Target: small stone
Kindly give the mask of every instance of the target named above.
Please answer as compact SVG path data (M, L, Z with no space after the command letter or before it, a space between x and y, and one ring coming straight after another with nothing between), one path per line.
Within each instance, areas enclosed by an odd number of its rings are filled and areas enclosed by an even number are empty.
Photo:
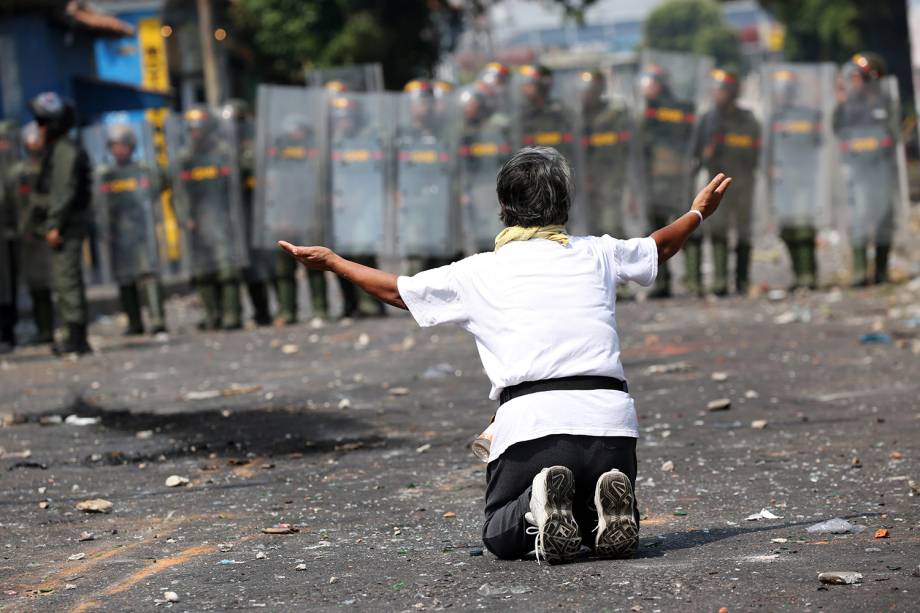
M860 459L861 458L855 457L851 459L851 466L854 468L860 468L862 467L862 463Z
M760 420L755 420L751 422L751 428L760 430L765 429L768 425L768 421L763 419L758 419Z
M711 374L711 380L718 382L723 382L728 380L729 376L727 372L716 371Z
M228 552L232 550L233 548L233 544L227 543L219 543L218 546L218 550L221 552Z
M295 571L306 571L307 567L305 563L302 563L295 566Z
M863 577L861 573L852 571L826 571L818 574L818 580L825 584L842 585L846 585L858 583L862 581Z
M661 470L664 472L673 472L674 470L674 465L673 461L669 460L668 460L661 465Z
M889 538L890 534L888 529L880 528L875 531L874 536L875 539L880 539Z
M83 532L82 531L78 540L82 542L88 541L92 541L96 538L94 533L86 531Z
M456 517L456 513L451 511L447 511L449 512L445 512L442 516L444 518L452 518Z
M264 551L259 551L258 553L257 551L255 558L258 559L266 559L267 556L266 555Z
M86 554L81 552L81 553L74 554L68 557L69 562L70 561L78 561L84 559L86 556Z
M730 409L731 405L731 400L727 398L720 398L722 399L711 400L707 405L707 410L711 412L720 411L725 411Z
M729 609L726 607L721 607L720 609L719 607L718 613L729 613Z
M168 487L178 487L187 485L191 482L188 478L177 475L171 475L166 479L165 484Z
M290 355L298 353L299 349L298 345L294 344L286 344L281 347L281 352L286 355Z
M334 576L331 576L328 582L330 584L334 584L338 582L338 578Z
M144 440L151 438L153 435L153 430L143 430L142 431L138 431L135 435L137 439Z
M179 597L177 593L172 591L168 591L163 594L163 598L168 602L179 602Z
M41 510L42 509L48 509L51 503L47 500L43 500L38 503Z
M299 530L289 524L278 524L278 525L261 529L261 532L265 534L272 534L277 535L292 534L297 533Z
M409 388L401 387L394 387L388 390L391 396L407 396L410 392Z
M903 454L898 451L894 451L889 454L889 458L892 460L899 460L903 459Z
M76 509L87 513L110 513L113 508L113 503L104 499L92 499L79 502L75 506Z
M65 583L65 590L70 590L77 589L77 585L72 583Z
M920 578L920 565L917 566L917 567L912 570L911 574L913 577L917 577Z
M417 448L416 451L418 453L423 453L431 449L431 443L427 443Z
M348 398L344 398L339 401L338 405L338 409L343 410L351 408L351 402Z
M759 394L757 391L753 390L747 390L745 393L745 398L748 399L755 399L759 398Z

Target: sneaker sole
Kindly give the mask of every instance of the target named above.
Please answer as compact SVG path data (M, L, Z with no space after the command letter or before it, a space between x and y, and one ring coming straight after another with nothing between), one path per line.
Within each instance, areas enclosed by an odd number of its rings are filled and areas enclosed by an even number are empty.
M546 475L547 485L546 521L543 528L543 554L547 562L554 564L570 562L576 557L581 545L580 531L572 513L572 507L574 496L574 477L568 469L557 467L549 470Z
M600 523L598 536L596 542L596 552L598 556L608 558L628 558L633 556L638 548L638 528L635 521L633 507L634 498L628 478L623 473L604 474L595 494L595 503Z

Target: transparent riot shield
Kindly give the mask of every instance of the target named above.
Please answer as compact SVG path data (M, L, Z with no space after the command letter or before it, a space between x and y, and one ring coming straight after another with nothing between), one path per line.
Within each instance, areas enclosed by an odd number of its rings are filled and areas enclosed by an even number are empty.
M587 234L609 234L618 238L626 235L627 218L639 216L628 202L636 126L632 99L624 94L622 88L625 77L610 69L586 69L578 72L576 85L580 100L580 131L578 141L580 156L575 179L582 195ZM629 228L634 231L641 223L629 218Z
M19 149L17 136L18 130L14 122L2 121L0 125L0 304L9 304L13 302L15 289L12 284L15 277L15 265L14 248L17 231L17 214L14 197L8 194L4 194L4 190L9 187L7 179L11 168L17 161Z
M255 196L255 243L266 249L277 249L277 241L283 240L297 244L325 244L328 212L324 206L326 186L324 181L328 150L326 146L327 122L325 91L318 89L261 85L258 90L257 113L256 173L257 177Z
M659 227L675 216L685 211L692 197L695 180L693 173L693 138L698 109L704 96L707 77L712 67L711 58L684 53L646 50L640 56L638 87L639 117L637 152L636 158L640 183L642 207L653 227Z
M459 111L462 118L458 148L458 160L460 180L460 194L464 249L468 254L493 250L495 237L504 228L499 216L500 210L496 192L496 180L498 172L512 154L512 129L507 117L488 92L479 92L472 88L460 92Z
M329 82L337 81L344 85L344 92L381 92L384 88L382 66L378 63L368 63L311 70L307 72L306 79L308 87L315 88L324 88Z
M145 276L160 274L162 267L157 237L158 203L165 181L156 161L150 129L146 123L132 123L126 118L119 117L107 124L95 124L81 131L82 142L93 163L94 188L93 209L95 216L95 236L101 282L105 283L130 284Z
M394 144L396 178L396 224L397 252L400 257L448 259L459 251L459 211L456 198L456 106L453 98L439 100L440 108L435 108L435 99L429 96L404 93L397 97L397 120Z
M800 229L815 229L827 225L830 219L830 208L832 188L831 173L833 158L833 138L830 131L835 67L831 64L782 63L763 65L761 87L765 119L763 160L766 179L769 210L781 234Z
M905 214L907 207L907 184L903 141L900 136L900 104L896 77L891 76L878 80L870 80L857 84L858 79L841 76L838 82L838 100L833 112L832 124L837 140L842 168L841 179L841 201L835 204L839 219L845 220L851 248L860 249L871 243L878 246L891 247L897 218Z
M196 277L214 274L234 274L248 264L246 228L241 201L242 197L238 158L236 128L233 121L223 120L215 112L205 109L194 109L181 115L170 116L166 123L166 135L170 164L170 181L173 188L174 204L182 232L183 269L186 275Z
M393 100L390 94L372 94L348 93L331 96L329 100L330 195L333 246L340 253L351 256L376 256L393 253L393 233L389 214L392 189L392 157L390 153L392 138Z

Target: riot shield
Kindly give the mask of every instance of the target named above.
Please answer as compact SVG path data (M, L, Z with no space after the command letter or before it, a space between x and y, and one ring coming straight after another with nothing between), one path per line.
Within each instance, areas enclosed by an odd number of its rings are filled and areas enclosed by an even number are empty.
M306 73L306 81L309 88L322 88L332 81L337 81L344 85L344 92L381 92L384 88L382 66L378 63L368 63L311 70Z
M256 163L257 178L255 196L255 242L264 248L276 248L279 240L308 245L325 243L328 213L323 205L325 198L326 141L327 127L325 91L318 89L262 85L258 89Z
M330 168L332 231L332 241L336 251L351 256L374 256L392 253L393 249L389 212L390 195L393 188L391 155L393 104L392 97L387 94L346 93L332 96L329 100L330 126Z
M215 112L204 109L194 109L182 115L171 115L166 122L166 134L170 165L170 177L174 192L174 204L183 234L183 271L192 278L216 273L232 274L248 265L248 252L246 238L246 226L242 211L238 153L234 144L238 142L234 121L221 119Z
M440 109L435 109L434 98L405 93L397 96L397 120L394 144L396 175L396 231L398 256L414 258L447 258L459 252L459 222L456 201L456 107L453 97L442 100Z
M833 130L836 135L842 164L842 190L844 202L838 203L841 219L845 219L851 246L855 248L864 248L870 242L887 247L892 244L896 218L906 210L907 196L903 144L900 134L900 106L896 77L891 76L878 80L867 80L860 86L850 79L841 78L838 85L840 98L833 112Z
M640 57L640 76L638 82L639 118L637 158L642 204L653 226L660 226L685 210L691 200L695 181L692 162L694 125L697 117L697 110L704 95L707 76L713 64L710 58L685 53L645 50Z
M512 154L512 132L505 113L494 105L492 96L469 89L461 93L459 105L463 123L460 131L458 153L464 250L469 254L493 249L495 237L504 228L499 216L500 208L496 193L496 180L498 172Z
M19 148L17 134L18 130L13 122L3 121L0 124L0 304L9 304L14 302L14 295L15 289L13 285L15 274L14 242L17 232L17 212L15 208L15 201L13 197L4 193L10 168L17 160Z
M624 237L627 218L639 216L634 207L627 208L627 197L630 192L629 178L634 149L636 124L630 98L623 95L614 85L622 87L624 79L612 70L587 69L579 72L577 82L580 101L580 160L576 180L583 196L587 232L591 234L608 234L618 237ZM635 219L629 219L630 230L642 225Z
M770 209L781 231L802 228L816 228L826 224L829 219L831 196L831 165L833 160L832 137L830 130L830 119L833 106L834 65L827 64L783 63L763 65L762 70L762 100L766 119L764 133L764 165Z
M82 142L93 163L94 173L94 210L96 229L95 235L102 283L130 284L146 275L160 275L161 264L156 231L159 199L164 181L155 157L151 132L147 123L129 123L126 117L107 124L95 124L81 131Z

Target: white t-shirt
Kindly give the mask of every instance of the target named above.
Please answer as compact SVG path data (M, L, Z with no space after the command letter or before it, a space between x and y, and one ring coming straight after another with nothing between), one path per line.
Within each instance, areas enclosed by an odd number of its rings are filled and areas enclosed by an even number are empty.
M415 320L423 327L446 323L458 324L474 336L485 372L492 383L490 398L497 401L503 388L519 383L579 375L599 375L626 379L621 361L615 316L616 285L632 281L648 287L657 277L657 244L650 238L619 240L606 235L601 237L571 237L568 247L545 239L509 242L498 251L477 254L449 265L398 279L399 293ZM501 405L496 416L489 462L497 458L512 444L554 434L639 437L634 402L629 394L614 390L554 390L523 395Z

